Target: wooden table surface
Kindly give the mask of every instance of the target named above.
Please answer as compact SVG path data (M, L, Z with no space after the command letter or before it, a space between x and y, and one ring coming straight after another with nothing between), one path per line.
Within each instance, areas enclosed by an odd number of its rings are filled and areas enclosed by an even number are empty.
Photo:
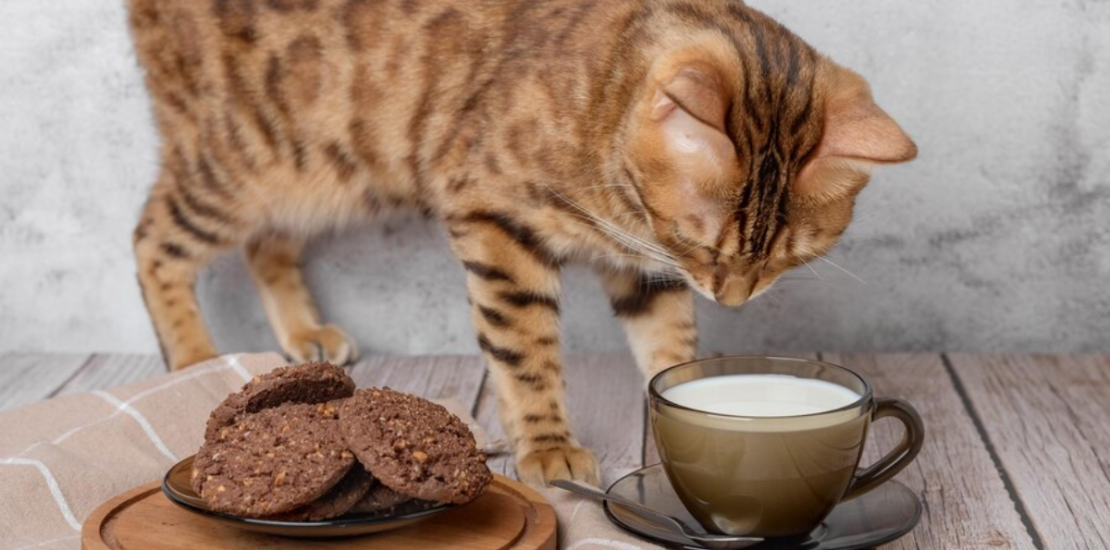
M918 459L898 478L923 496L926 508L921 524L909 535L883 549L1110 549L1110 356L975 355L953 354L821 354L813 355L854 369L871 379L879 395L904 397L916 405L925 420L928 440ZM593 354L567 357L568 404L579 439L598 454L606 483L658 459L647 426L641 379L629 356ZM158 357L141 355L55 355L13 354L0 358L0 410L54 396L126 384L165 372ZM502 433L496 417L496 400L479 356L437 356L433 357L374 357L358 363L351 372L358 385L384 385L430 397L454 397L473 406L474 416L495 435ZM901 436L894 422L877 423L865 460L875 459ZM508 456L492 460L493 469L511 476L514 470Z

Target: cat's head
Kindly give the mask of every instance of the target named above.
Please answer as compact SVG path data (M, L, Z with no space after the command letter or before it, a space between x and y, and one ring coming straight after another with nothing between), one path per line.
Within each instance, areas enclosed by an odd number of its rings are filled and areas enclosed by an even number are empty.
M874 165L909 161L917 155L916 145L874 101L865 79L813 51L807 44L758 12L750 11L748 20L738 22L733 37L717 31L693 33L652 61L642 93L632 115L625 151L627 161L635 166L633 177L658 242L669 251L682 274L698 292L724 305L740 305L769 287L783 273L829 251L851 221L855 197L867 183Z

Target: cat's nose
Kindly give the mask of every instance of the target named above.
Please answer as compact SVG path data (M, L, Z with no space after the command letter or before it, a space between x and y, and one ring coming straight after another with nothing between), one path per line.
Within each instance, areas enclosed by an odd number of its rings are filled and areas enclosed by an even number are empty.
M727 271L726 266L719 266L715 275L713 292L717 302L726 306L739 306L746 302L749 298L755 285L756 276L748 274L738 274Z

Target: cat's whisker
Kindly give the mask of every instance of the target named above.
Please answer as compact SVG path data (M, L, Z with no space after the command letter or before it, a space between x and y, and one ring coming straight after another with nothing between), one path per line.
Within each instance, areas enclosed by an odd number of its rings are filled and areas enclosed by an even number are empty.
M623 236L637 243L643 248L648 249L665 256L670 256L669 252L660 246L645 240L631 233L612 222L592 212L576 202L556 192L555 194L587 216L593 221L604 226L611 235L615 233Z
M578 203L547 185L549 191L555 196L581 212L585 215L585 219L592 222L605 233L619 242L660 262L677 267L677 262L670 253L661 247L632 234L615 224L595 214Z
M772 301L777 305L781 306L784 305L783 300L779 297L775 295L776 291L780 290L782 289L777 289L773 286L772 286L754 298L753 299L757 299L762 297L766 297Z
M653 259L644 255L640 254L616 253L611 253L607 254L596 254L590 256L591 260L602 260L602 259L618 257L623 258L631 258L643 260L649 260L653 261Z
M658 272L653 273L645 273L641 278L641 282L650 284L667 283L683 282L686 280L680 275L676 273Z
M649 248L646 248L639 242L626 232L619 231L615 231L603 225L599 225L600 221L595 218L580 216L579 217L588 221L594 222L596 226L609 236L630 250L641 254L651 259L677 267L679 266L676 261L668 255L660 254Z
M629 250L629 251L638 253L640 257L660 263L676 269L681 269L681 266L671 258L658 255L648 250L643 250L638 247L637 243L628 241L624 235L611 233L606 228L601 227L602 231ZM587 221L597 221L583 216L582 216L576 216Z
M637 236L610 222L588 212L587 215L592 215L594 220L605 227L605 228L610 235L619 235L637 244L640 248L651 251L658 255L666 257L671 257L670 252Z
M823 256L819 256L820 259L831 265L865 285L869 284L864 280L855 274L843 267Z
M845 285L855 285L858 283L853 280L846 280L838 281L826 279L822 280L808 279L788 279L775 282L777 283L788 284L795 286L801 283L816 284L820 285L823 288L839 288Z
M680 257L685 256L691 252L702 247L703 245L696 243L682 243L688 246L677 255Z
M632 185L621 183L612 183L610 184L600 184L591 186L577 187L573 189L576 191L580 191L603 188L621 187L626 188L633 189Z
M619 257L650 261L658 263L663 263L653 258L640 254L630 254L612 253L610 254L604 254L591 256L591 260L603 260L609 258ZM674 269L680 269L678 265L663 264Z
M613 218L616 220L629 220L638 223L644 223L648 221L641 212L631 211L619 211L614 214ZM615 205L614 208L618 208Z
M817 271L810 263L810 261L806 261L804 264L814 275L817 279L823 279L823 277Z

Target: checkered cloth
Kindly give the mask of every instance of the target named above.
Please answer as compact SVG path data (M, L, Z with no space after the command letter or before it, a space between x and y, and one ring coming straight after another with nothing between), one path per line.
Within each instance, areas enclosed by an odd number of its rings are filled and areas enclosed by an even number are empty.
M79 550L81 523L104 501L131 488L159 479L170 466L199 449L209 412L228 395L253 378L287 363L277 354L246 354L224 356L179 372L127 386L89 393L68 395L0 413L0 550ZM558 510L561 548L637 550L655 548L621 533L606 520L598 505L550 488L543 492ZM493 453L504 448L504 442L491 439L456 400L439 401L471 426L482 448Z

